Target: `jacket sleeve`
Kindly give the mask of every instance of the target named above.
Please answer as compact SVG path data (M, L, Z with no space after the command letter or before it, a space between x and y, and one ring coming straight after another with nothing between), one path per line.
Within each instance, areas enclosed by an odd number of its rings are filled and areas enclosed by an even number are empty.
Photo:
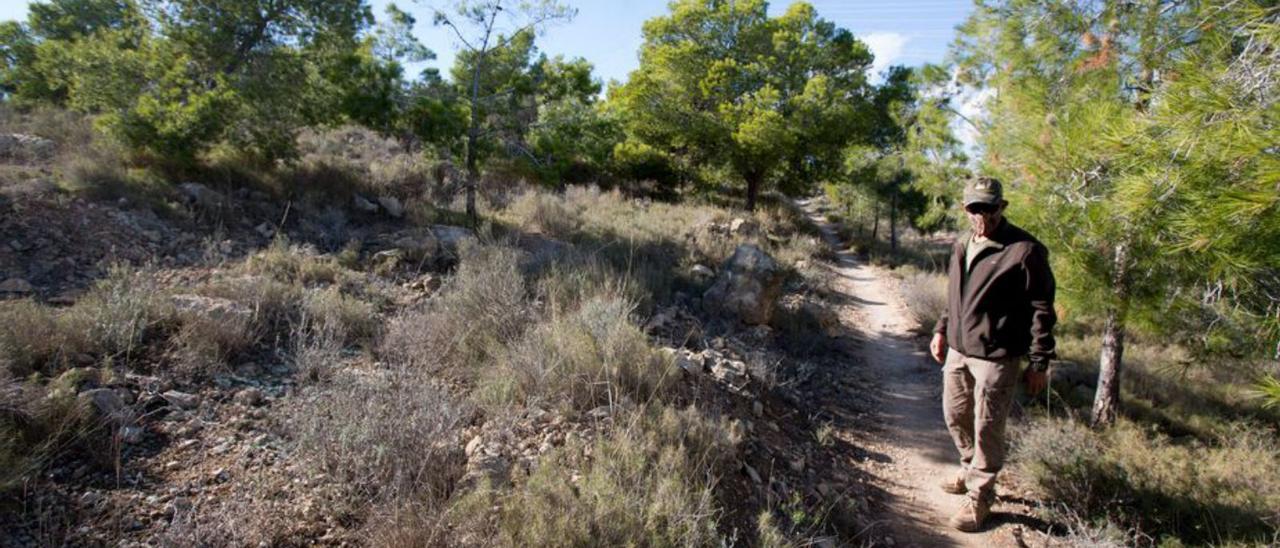
M1026 274L1026 289L1031 311L1031 343L1029 355L1033 363L1047 364L1047 360L1057 358L1055 351L1056 343L1052 332L1057 320L1054 308L1055 289L1055 280L1050 267L1048 256L1049 252L1043 245L1035 245L1025 260L1024 267Z

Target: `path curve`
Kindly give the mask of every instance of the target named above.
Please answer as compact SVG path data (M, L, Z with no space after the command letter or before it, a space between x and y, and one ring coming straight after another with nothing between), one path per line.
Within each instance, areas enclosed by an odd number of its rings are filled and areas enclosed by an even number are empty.
M915 324L902 301L898 287L887 271L859 260L850 252L838 252L836 266L832 268L836 278L836 289L850 298L851 304L842 307L840 314L845 326L861 333L865 338L862 355L881 388L881 429L866 438L867 449L884 456L870 466L887 496L879 530L874 536L886 544L901 546L984 547L998 544L991 529L975 534L960 533L947 526L947 519L960 508L964 497L943 493L938 486L941 479L957 471L958 455L941 418L941 378L938 365L928 357L912 330ZM840 249L834 229L813 201L800 201L799 205L822 231L828 244Z

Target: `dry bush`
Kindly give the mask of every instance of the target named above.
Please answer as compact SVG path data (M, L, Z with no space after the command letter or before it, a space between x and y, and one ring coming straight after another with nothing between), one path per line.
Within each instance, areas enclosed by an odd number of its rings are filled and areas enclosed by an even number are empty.
M445 499L452 493L455 482L462 476L465 458L461 450L461 429L473 414L469 408L435 387L427 374L409 367L391 370L345 371L331 383L308 394L291 421L297 436L298 452L319 472L340 484L352 496L351 509L364 513L366 502L391 499Z
M299 310L305 295L305 289L300 283L289 281L281 281L271 277L255 275L246 275L230 278L220 278L200 287L197 292L204 296L227 299L248 307L252 312L253 323L258 338L266 337L284 332L297 321Z
M623 272L597 255L582 252L574 248L548 261L536 272L533 284L537 302L541 304L543 313L553 317L572 312L584 302L595 296L619 296L633 303L639 303L647 296L631 273Z
M457 524L450 534L485 539L480 543L507 546L721 546L716 522L721 514L714 501L713 486L725 472L723 463L733 461L743 432L739 424L706 417L694 408L679 410L661 406L637 412L635 421L595 440L587 453L576 442L546 456L526 480L506 493L484 486L454 503L447 518ZM490 521L491 508L497 507L496 523Z
M332 256L318 254L312 247L290 245L286 238L276 238L269 247L250 256L242 265L246 273L266 275L283 282L294 282L306 285L337 282L344 270Z
M249 349L257 341L257 331L251 316L208 314L193 310L177 312L177 320L181 326L169 342L173 348L173 359L169 360L168 369L184 378L195 378L224 367L232 357Z
M16 378L22 378L36 371L43 371L48 374L60 368L67 358L65 354L69 349L65 342L65 332L61 330L54 310L30 300L0 302L0 361L6 371Z
M518 226L525 231L544 234L555 238L564 239L573 237L580 229L581 221L577 205L562 197L538 191L527 191L522 194L507 208L506 212L518 220Z
M662 355L651 348L644 333L629 320L633 306L621 298L592 298L572 313L538 325L510 348L496 366L482 373L482 397L489 401L530 405L545 402L582 411L623 402L645 402L661 397L661 391L671 380L672 366Z
M442 288L439 295L421 307L404 310L390 320L386 333L378 347L378 353L389 361L432 371L455 369L471 374L476 366L490 362L500 353L506 343L515 339L523 332L531 317L530 305L526 300L525 281L519 270L520 253L512 248L496 245L465 244L460 252L460 264L453 277Z
M1210 445L1153 434L1126 420L1103 432L1095 432L1072 420L1044 420L1035 422L1016 437L1012 459L1016 473L1042 498L1093 520L1104 520L1135 535L1130 541L1143 534L1157 539L1167 536L1194 544L1265 543L1275 541L1280 515L1280 449L1271 433L1241 424L1235 433Z
M172 318L174 312L153 271L135 269L123 266L111 267L107 277L100 281L67 312L71 317L72 324L84 329L92 347L100 354L130 354L138 347L150 330L158 323Z
M309 291L302 302L302 310L305 318L311 322L312 329L323 333L343 345L369 343L377 332L378 322L377 312L372 305L350 296L344 295L336 286L325 289Z
M436 162L427 158L422 152L409 150L393 139L384 137L371 130L355 126L347 126L328 130L304 130L298 137L300 161L285 177L285 185L298 191L349 200L354 192L361 192L371 197L382 196L394 196L407 200L416 199L433 187Z
M74 392L66 391L51 392L33 382L17 383L0 375L0 494L5 494L20 486L60 454L83 445L90 435L98 430L90 420L88 409L75 398Z
M901 281L900 292L908 309L918 324L917 330L926 333L932 330L939 318L947 312L947 279L945 275L931 272L909 269L903 276Z

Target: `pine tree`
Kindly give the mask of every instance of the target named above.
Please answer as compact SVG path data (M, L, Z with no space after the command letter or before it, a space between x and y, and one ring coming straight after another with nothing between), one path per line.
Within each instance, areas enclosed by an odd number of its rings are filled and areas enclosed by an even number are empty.
M1036 232L1051 248L1064 303L1081 312L1099 311L1104 321L1098 390L1092 415L1095 425L1110 424L1117 416L1126 327L1136 322L1163 333L1202 332L1207 351L1224 340L1234 354L1256 353L1277 334L1277 267L1280 263L1280 198L1276 167L1276 10L1264 2L1175 2L1159 0L1068 3L1012 0L982 3L961 29L954 51L965 81L995 91L981 135L984 168L1008 181L1014 215Z

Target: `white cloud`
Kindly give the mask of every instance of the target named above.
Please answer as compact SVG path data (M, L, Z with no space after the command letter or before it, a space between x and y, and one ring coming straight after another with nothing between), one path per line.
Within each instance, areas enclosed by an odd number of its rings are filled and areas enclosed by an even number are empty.
M994 89L986 87L976 89L965 85L952 103L958 105L957 111L964 119L957 116L953 122L952 129L957 138L961 141L966 152L973 161L983 153L978 144L979 136L979 131L973 124L982 125L987 119L987 103L996 96Z
M904 34L893 32L874 32L859 38L867 45L874 55L874 61L870 71L874 80L879 80L881 73L900 59L905 49L906 44L910 41L910 37Z

